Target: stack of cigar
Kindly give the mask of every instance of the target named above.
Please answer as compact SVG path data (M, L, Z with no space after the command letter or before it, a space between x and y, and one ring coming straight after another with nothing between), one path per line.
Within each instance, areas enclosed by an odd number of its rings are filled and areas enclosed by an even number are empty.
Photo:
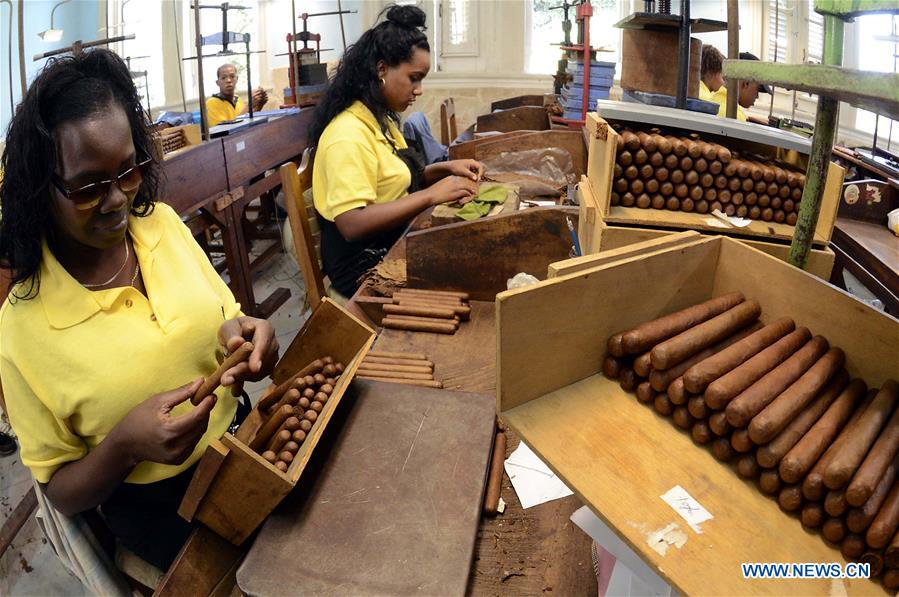
M433 373L434 365L425 354L379 351L371 351L365 357L356 373L357 378L434 388L443 388L442 383L434 378Z
M257 405L258 410L266 419L248 446L285 473L318 419L336 386L337 381L345 367L328 355L314 361L273 389L261 399Z
M691 138L623 130L619 134L610 205L703 213L719 210L728 215L795 225L806 176L784 164L762 163L749 157L740 157L724 146Z
M470 318L469 294L464 292L444 291L404 288L395 292L390 303L383 306L384 316L382 320L382 327L410 331L452 334L456 332L461 321L466 321Z
M883 582L890 590L899 586L899 383L888 379L879 390L869 391L864 381L849 376L843 351L786 317L764 325L759 322L760 306L739 293L730 293L611 336L603 366L604 374L672 420L679 427L690 432L695 443L709 446L717 460L733 463L739 476L756 481L761 491L776 498L782 510L798 513L805 528L818 529L826 540L839 545L845 558L870 563L872 577L884 571Z

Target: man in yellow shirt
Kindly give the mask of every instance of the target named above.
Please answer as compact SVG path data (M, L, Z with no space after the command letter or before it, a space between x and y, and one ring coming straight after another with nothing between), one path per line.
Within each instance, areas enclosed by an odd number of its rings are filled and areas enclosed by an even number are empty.
M216 83L219 88L219 92L206 100L206 107L208 123L210 127L233 120L238 116L247 112L247 108L244 102L235 94L238 77L236 67L229 62L220 66L217 70L217 78ZM264 90L259 88L254 91L252 100L254 112L261 110L268 98Z
M760 84L750 81L739 81L738 88L738 102L736 118L741 121L746 121L747 117L744 110L753 106L758 97L759 92L773 94L772 89L768 85ZM711 94L710 100L719 104L718 117L726 117L727 91L726 84L722 84L717 90ZM738 57L742 60L760 60L756 56L748 52L741 52Z

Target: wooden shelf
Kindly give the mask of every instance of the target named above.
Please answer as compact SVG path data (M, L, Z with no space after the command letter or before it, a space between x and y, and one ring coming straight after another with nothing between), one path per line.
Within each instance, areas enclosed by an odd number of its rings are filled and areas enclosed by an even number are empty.
M681 15L638 12L632 14L617 22L614 26L619 28L634 29L679 29L681 25ZM701 18L690 20L692 33L703 33L727 30L727 22Z
M747 60L725 60L724 65L724 73L725 77L752 81L769 84L784 88L822 95L848 103L856 107L894 117L899 115L899 74L862 71L826 65L806 64L784 64Z

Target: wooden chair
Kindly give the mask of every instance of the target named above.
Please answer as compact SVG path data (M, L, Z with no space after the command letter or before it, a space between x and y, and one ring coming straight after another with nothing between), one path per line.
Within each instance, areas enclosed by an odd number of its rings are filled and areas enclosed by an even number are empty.
M441 144L448 146L455 140L458 135L454 105L454 99L448 98L442 102L440 110L441 124Z
M309 221L309 215L303 196L305 191L311 188L314 156L313 149L307 148L303 153L299 167L292 162L283 165L279 168L288 216L296 254L305 283L309 307L314 310L326 295L325 284L315 247Z

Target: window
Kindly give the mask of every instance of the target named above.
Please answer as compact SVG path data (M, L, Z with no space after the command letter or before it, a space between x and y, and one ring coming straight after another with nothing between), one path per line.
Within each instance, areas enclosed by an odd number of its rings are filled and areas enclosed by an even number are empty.
M899 21L899 17L886 15L868 15L856 18L858 49L858 69L862 70L884 72L899 72ZM856 128L873 136L876 126L878 136L891 142L894 135L899 135L899 122L883 117L877 118L875 113L859 109L856 113Z
M478 56L478 21L476 13L478 6L471 0L439 0L439 15L441 31L441 39L440 52L441 56Z
M134 34L136 39L119 42L114 49L128 64L132 72L146 72L146 79L142 76L134 78L134 82L146 107L149 92L149 106L159 106L165 104L164 64L161 32L163 20L162 10L165 4L160 0L145 0L138 2L125 0L109 4L108 32L101 37L115 37Z
M789 0L771 0L769 3L768 26L769 32L768 37L767 60L777 62L787 62L788 36L789 25L792 21L793 8L788 3Z
M563 58L563 52L560 47L564 39L563 27L564 11L556 7L561 6L562 0L531 0L530 25L526 34L526 72L530 74L556 74L558 67L558 61ZM621 12L629 8L626 2L620 3L616 0L593 0L593 15L590 21L590 43L595 48L603 48L610 51L602 51L597 54L597 60L617 63L616 72L620 72L620 56L621 30L613 26L625 15ZM570 6L568 17L571 22L570 40L574 45L578 42L576 15L577 6Z
M766 59L770 61L792 63L815 62L819 63L823 61L824 20L822 15L815 12L813 0L768 0L767 37Z

